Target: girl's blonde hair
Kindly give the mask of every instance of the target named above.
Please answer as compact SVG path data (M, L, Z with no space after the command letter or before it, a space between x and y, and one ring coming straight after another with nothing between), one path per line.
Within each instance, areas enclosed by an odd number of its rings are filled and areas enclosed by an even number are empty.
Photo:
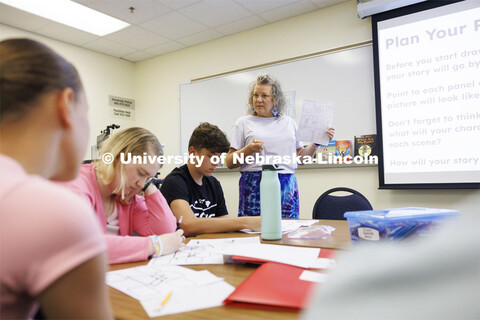
M117 166L120 168L120 182L116 189L112 192L116 193L120 191L123 199L125 194L126 178L124 169L124 165L120 160L121 153L127 154L129 153L133 156L151 152L150 155L163 156L163 148L155 135L143 128L137 127L132 127L117 132L104 141L99 152L99 158L102 159L102 157L105 153L109 153L113 155L114 160L111 164L107 164L103 161L95 161L95 167L97 176L106 186L114 180Z

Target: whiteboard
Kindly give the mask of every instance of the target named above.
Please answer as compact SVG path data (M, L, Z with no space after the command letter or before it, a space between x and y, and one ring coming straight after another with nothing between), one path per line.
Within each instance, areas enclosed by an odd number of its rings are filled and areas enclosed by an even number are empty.
M369 44L348 49L331 52L310 57L243 71L180 85L180 94L181 152L187 152L190 135L200 122L209 122L216 125L229 136L233 126L238 118L247 114L247 103L248 87L251 82L255 80L258 73L269 73L279 80L288 99L294 99L291 115L299 124L303 100L315 100L334 103L335 109L334 119L335 135L334 139L340 140L344 139L353 141L355 135L370 134L376 133L375 116L373 63L372 46Z

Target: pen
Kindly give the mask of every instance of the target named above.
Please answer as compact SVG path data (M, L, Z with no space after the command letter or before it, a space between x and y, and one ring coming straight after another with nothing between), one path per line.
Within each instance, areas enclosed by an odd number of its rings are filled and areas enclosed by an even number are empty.
M176 230L179 230L180 228L181 222L182 224L183 216L180 216L180 217L177 223L177 227Z

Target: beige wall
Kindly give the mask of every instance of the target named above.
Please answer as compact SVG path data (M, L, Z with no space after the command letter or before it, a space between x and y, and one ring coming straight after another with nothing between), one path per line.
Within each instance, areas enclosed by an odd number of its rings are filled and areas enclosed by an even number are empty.
M115 123L125 127L134 126L134 121L116 118L112 114L112 109L108 104L108 96L111 95L134 99L134 73L135 65L127 61L58 41L4 25L0 24L0 40L11 38L30 38L41 42L49 46L75 65L82 79L86 91L89 104L89 112L90 128L89 145L96 144L96 136L108 125ZM86 153L85 158L90 160L90 147Z
M135 90L138 104L144 107L137 114L137 123L153 130L167 146L166 154L183 154L184 150L179 150L180 141L179 116L179 84L201 77L338 47L371 39L370 19L357 19L356 2L352 0L348 2L244 32L141 62L136 64ZM411 206L421 206L457 209L465 213L477 212L480 205L480 190L410 190L406 191L378 190L378 175L376 167L307 170L297 170L300 193L301 218L309 218L315 202L319 195L327 189L339 186L347 186L358 190L367 196L375 209ZM238 202L238 183L239 173L216 173L216 177L220 180L224 189L230 214L236 215ZM167 166L163 169L162 176L166 175L172 168Z
M28 36L42 40L63 54L77 66L84 81L91 108L90 117L92 127L90 139L92 145L96 136L107 124L118 123L124 127L133 125L132 121L125 124L109 115L108 94L136 99L136 114L135 125L143 126L153 131L166 145L166 154L171 155L183 154L184 150L180 150L180 133L179 84L196 78L339 47L371 39L370 19L357 19L356 0L341 4L206 43L134 64L121 60L8 27L1 27L0 39L15 36ZM323 191L338 186L347 186L358 190L367 196L376 209L411 206L420 206L457 209L467 214L478 212L480 205L480 190L378 190L378 175L376 167L297 170L300 192L301 218L310 218L314 202ZM223 186L230 214L236 215L238 202L238 172L216 173ZM163 177L174 167L166 165L161 172Z

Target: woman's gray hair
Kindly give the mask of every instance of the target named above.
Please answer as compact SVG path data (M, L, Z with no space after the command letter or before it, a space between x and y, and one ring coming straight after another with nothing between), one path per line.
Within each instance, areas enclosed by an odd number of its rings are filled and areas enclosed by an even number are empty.
M259 74L256 80L251 83L249 87L248 102L248 114L254 115L255 114L253 106L253 101L254 89L256 85L272 85L272 93L274 104L274 108L278 109L278 116L281 116L285 114L287 106L285 97L281 88L281 86L277 79L269 74Z

